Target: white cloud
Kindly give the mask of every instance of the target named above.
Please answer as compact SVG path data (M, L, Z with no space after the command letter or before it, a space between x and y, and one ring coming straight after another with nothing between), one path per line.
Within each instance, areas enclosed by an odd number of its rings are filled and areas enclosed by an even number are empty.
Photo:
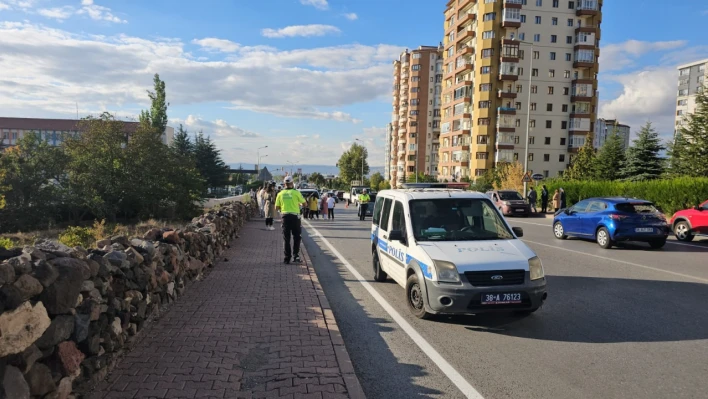
M300 3L304 5L309 5L321 10L325 10L329 8L329 5L327 0L300 0Z
M85 15L94 20L101 21L106 21L116 23L126 23L128 22L114 15L110 8L94 4L92 0L82 0L80 8L68 6L40 9L36 12L47 18L63 21L75 15ZM9 0L11 5L15 5L19 9L25 12L31 12L30 9L34 6L34 1L27 1Z
M60 20L64 20L70 18L74 13L74 8L67 6L63 6L65 7L60 7L48 9L42 9L38 10L38 13L43 16L48 18Z
M215 38L206 38L202 39L195 39L191 42L194 44L197 44L207 50L211 51L230 52L234 52L238 50L241 46L237 43L228 40Z
M342 32L337 27L330 25L313 24L309 25L300 25L288 26L284 28L276 29L267 28L262 30L261 32L264 37L273 38L298 37L303 37L324 36L328 34L334 34Z
M600 68L602 72L614 71L621 70L627 67L633 66L638 58L646 54L653 52L672 50L683 47L688 43L684 40L651 42L634 40L630 40L620 43L606 45L601 48Z
M75 13L83 15L88 15L91 19L95 20L112 22L117 23L127 23L127 21L116 16L111 12L111 9L106 7L97 5L93 3L93 0L82 0L82 8Z
M26 23L0 22L0 87L0 108L7 114L19 115L39 112L75 115L75 102L79 102L82 109L106 109L116 112L127 109L135 112L148 104L145 89L151 87L153 74L157 72L166 83L168 99L173 106L212 103L226 103L237 108L284 117L320 119L355 123L360 122L357 118L336 108L370 101L390 94L391 71L389 61L401 48L389 45L367 46L358 45L282 52L268 48L244 48L232 54L231 59L217 62L197 60L186 52L183 43L173 39L145 39L124 35L108 37L71 34L66 31Z
M362 133L357 135L352 136L351 140L340 142L340 148L341 152L349 150L352 144L356 143L365 147L368 153L367 163L368 162L370 166L379 166L383 165L385 157L384 158L385 138L386 128L382 127L370 127L362 129Z
M221 119L219 119L212 121L208 121L192 115L189 115L185 120L175 119L171 119L170 122L176 125L179 124L183 124L186 130L193 132L204 131L205 134L212 134L218 137L226 138L245 137L250 138L261 137L260 134L245 130L239 127L232 125Z
M11 7L7 4L0 2L0 11L5 10L11 9L9 8Z
M342 15L347 19L353 21L358 19L358 15L355 13L346 13Z

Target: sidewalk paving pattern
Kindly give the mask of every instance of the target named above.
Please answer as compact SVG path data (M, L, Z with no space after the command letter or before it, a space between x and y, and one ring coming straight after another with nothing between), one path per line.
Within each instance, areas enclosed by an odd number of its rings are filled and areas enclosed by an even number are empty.
M301 264L282 264L282 235L280 229L266 231L262 219L248 222L224 256L229 260L220 262L203 281L194 283L169 311L143 333L142 340L116 367L105 382L101 383L88 397L95 398L365 398L329 306L306 253Z

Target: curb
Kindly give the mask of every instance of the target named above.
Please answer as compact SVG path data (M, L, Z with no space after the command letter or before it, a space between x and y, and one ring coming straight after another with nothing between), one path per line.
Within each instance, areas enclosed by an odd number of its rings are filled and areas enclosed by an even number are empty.
M343 377L349 398L354 399L366 399L366 397L353 367L350 357L345 346L331 308L314 269L310 258L305 246L301 244L300 252L303 256L304 263L307 268L321 307L334 349L337 361Z

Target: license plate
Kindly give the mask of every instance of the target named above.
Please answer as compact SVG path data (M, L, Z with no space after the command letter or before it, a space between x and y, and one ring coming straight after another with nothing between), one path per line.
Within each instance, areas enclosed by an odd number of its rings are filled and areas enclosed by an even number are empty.
M516 209L515 212L525 212L525 209Z
M653 232L653 228L635 228L635 232L640 233L651 233Z
M518 304L522 303L521 293L494 293L492 294L482 294L481 301L481 305L488 305L511 304Z

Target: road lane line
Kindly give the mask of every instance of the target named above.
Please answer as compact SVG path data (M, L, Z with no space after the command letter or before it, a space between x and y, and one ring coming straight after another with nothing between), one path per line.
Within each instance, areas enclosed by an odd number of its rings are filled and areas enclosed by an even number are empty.
M484 399L482 395L469 383L465 379L465 378L434 349L430 343L425 340L372 286L341 254L334 246L307 221L304 222L338 259L361 284L379 304L401 328L437 366L466 397L472 399Z
M602 256L556 246L537 242L524 239L522 241L533 244L569 252L606 260L655 271L660 272L695 280L705 283L708 283L708 279L693 276L685 274L661 269L626 261L614 259L607 257Z
M552 225L550 224L545 224L528 222L516 221L512 221L508 219L507 220L507 221L509 224L518 223L534 225L546 227L552 227Z

